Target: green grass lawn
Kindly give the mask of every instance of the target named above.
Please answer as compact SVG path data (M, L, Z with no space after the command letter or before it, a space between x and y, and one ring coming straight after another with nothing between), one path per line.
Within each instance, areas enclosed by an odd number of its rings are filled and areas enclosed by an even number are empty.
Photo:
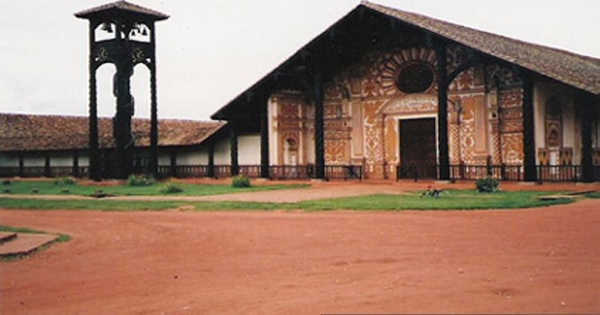
M90 196L100 191L104 194L119 196L158 196L162 195L179 196L199 196L223 194L242 192L276 190L308 187L308 185L277 185L255 186L244 188L234 188L230 185L208 185L160 182L154 184L149 186L130 186L126 185L108 186L90 186L74 185L56 184L50 181L14 181L7 185L2 185L0 188L3 193L14 194L66 195L75 195ZM184 190L178 193L165 193L161 191L170 184L176 185Z
M399 195L375 195L345 198L327 199L294 203L235 202L231 201L213 202L159 201L134 201L102 199L78 200L52 200L0 198L0 208L49 210L54 209L89 210L120 211L157 211L178 208L184 206L190 206L199 211L248 210L256 211L285 210L323 211L332 210L392 211L407 210L464 210L487 209L509 209L547 206L575 202L570 199L561 199L549 201L538 201L539 196L551 194L547 192L520 191L514 192L480 193L473 191L448 190L444 192L440 198L421 198L419 192Z
M474 190L447 190L438 198L421 197L421 194L417 192L403 195L387 195L383 194L358 197L312 201L303 202L299 204L303 210L334 210L338 209L359 210L465 210L490 209L509 209L539 207L573 202L573 200L567 199L561 199L550 201L542 201L538 200L539 196L551 194L546 192L523 191L507 192L485 193L479 193Z
M595 199L600 199L600 192L593 192L595 193L590 193L586 194L587 197Z

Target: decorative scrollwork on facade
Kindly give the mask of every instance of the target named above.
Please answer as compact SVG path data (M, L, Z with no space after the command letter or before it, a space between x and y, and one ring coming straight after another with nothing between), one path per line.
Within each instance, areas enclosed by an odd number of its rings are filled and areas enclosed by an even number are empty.
M417 113L430 112L434 111L437 107L437 98L435 95L425 94L416 94L401 98L394 99L389 102L381 109L380 113L384 114L403 113Z
M147 59L147 58L143 50L139 47L134 47L131 52L131 54L132 62L135 64L141 62L142 62Z
M98 63L102 63L108 61L109 54L107 48L102 46L96 50L94 61Z

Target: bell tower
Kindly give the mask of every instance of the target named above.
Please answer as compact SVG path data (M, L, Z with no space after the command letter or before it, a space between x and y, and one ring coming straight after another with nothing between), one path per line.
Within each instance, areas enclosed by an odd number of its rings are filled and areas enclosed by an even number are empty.
M156 83L156 50L155 22L168 19L168 15L123 1L118 1L76 13L75 17L89 20L89 145L90 149L89 164L89 178L97 181L103 177L127 178L132 172L135 140L131 132L131 119L134 113L134 99L130 92L130 78L136 65L143 64L150 70L150 98L151 116L149 172L156 176L158 160L157 155L158 133ZM107 172L102 172L103 158L100 154L98 136L97 101L96 74L97 69L105 63L115 64L116 70L113 81L113 93L116 98L116 113L113 119L113 134L115 145L115 152L111 169Z

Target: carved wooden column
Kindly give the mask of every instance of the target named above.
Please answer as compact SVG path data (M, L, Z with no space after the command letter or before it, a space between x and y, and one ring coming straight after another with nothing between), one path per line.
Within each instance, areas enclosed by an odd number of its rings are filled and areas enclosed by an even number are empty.
M439 170L439 179L444 180L448 180L450 177L448 136L448 114L447 105L448 101L447 56L446 44L442 41L437 43L435 48L438 62L437 65L438 102L438 148L439 154L438 158Z
M535 132L534 119L533 88L534 88L532 74L523 72L522 76L523 84L523 102L522 106L523 124L523 143L524 165L524 180L531 182L537 180L535 140L534 130Z
M594 106L593 99L590 97L581 97L580 100L582 117L581 118L581 125L582 157L581 159L582 171L581 181L586 182L594 182L594 173L592 145L592 124L594 113L592 106Z
M114 93L116 97L116 113L113 119L113 136L115 139L115 172L117 178L126 178L132 173L134 141L131 131L131 120L134 108L133 97L130 93L130 78L133 72L133 65L126 51L120 51L115 57L116 72L114 83ZM120 25L117 25L117 34L122 32ZM117 37L117 41L121 42L124 40Z
M89 25L89 41L90 45L89 64L89 142L89 179L96 181L100 180L101 157L100 154L98 140L97 111L97 95L96 72L96 67L94 46L95 40L95 31L96 23L90 20Z
M158 112L157 98L156 69L157 65L156 56L156 52L152 56L152 63L149 65L150 71L151 114L150 146L151 155L150 162L150 173L156 176L158 172ZM156 29L154 24L150 25L151 46L156 47L156 37L155 33Z
M261 105L260 124L260 128L261 140L260 145L261 145L260 168L260 178L269 178L269 168L270 164L269 157L269 125L268 102L268 98L263 101Z

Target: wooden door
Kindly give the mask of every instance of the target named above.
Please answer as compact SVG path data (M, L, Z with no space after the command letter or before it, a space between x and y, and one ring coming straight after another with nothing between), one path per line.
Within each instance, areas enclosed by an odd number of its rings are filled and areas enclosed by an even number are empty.
M406 175L410 177L429 178L436 178L437 171L436 130L435 119L431 118L423 119L409 119L400 121L400 151L401 165L405 171L411 173Z

